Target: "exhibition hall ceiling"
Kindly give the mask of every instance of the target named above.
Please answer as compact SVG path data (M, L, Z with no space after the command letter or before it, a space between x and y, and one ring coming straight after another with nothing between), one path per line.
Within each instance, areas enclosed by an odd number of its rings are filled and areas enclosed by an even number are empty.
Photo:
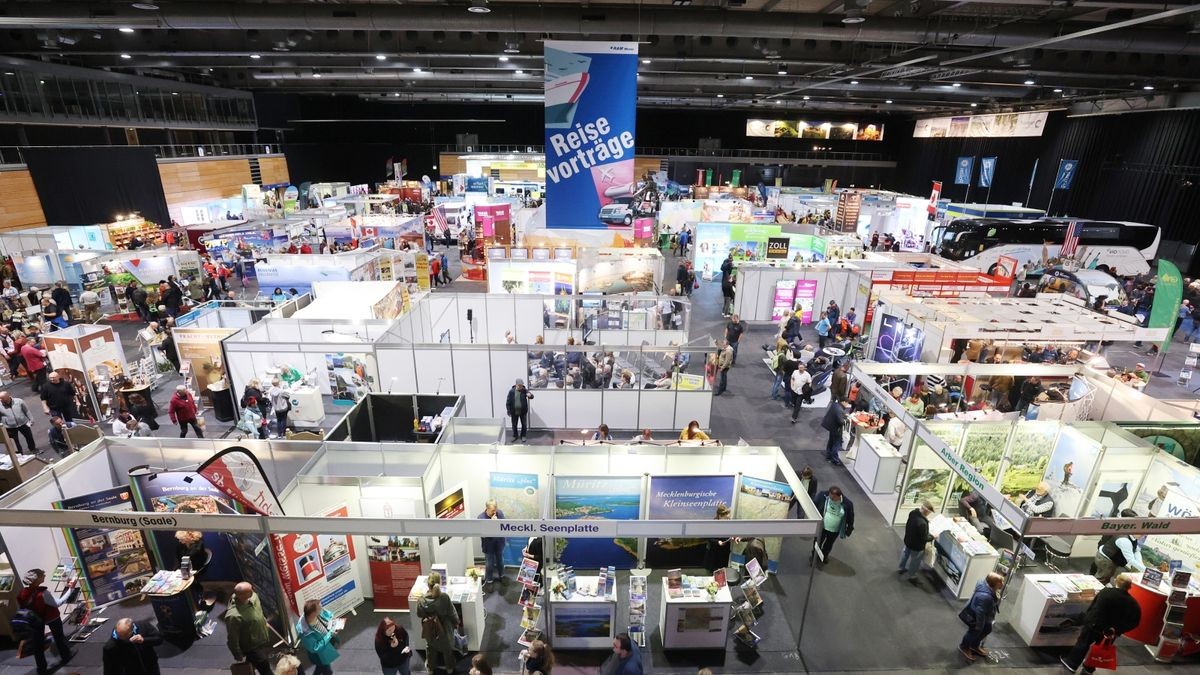
M1200 5L1184 1L1102 0L548 0L541 2L495 0L295 1L148 0L144 2L63 2L8 0L0 9L5 76L40 61L254 91L307 94L341 94L406 103L415 101L513 103L541 101L544 41L549 38L640 41L639 103L644 106L729 108L765 111L819 110L911 114L1088 106L1090 102L1115 100L1132 109L1181 106L1200 81Z

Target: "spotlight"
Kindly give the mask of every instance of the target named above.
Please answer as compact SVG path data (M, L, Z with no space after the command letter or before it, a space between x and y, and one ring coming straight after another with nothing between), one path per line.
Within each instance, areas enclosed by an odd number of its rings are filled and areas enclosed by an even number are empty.
M852 85L858 85L860 81L856 80L851 80L850 83Z
M863 23L866 19L863 10L859 8L851 8L846 10L841 22L844 24L856 24Z
M518 69L514 71L514 75L515 75L519 76L524 74L523 70L519 69Z
M755 78L751 75L747 75L743 77L746 80L752 80Z
M951 85L951 86L955 88L959 88L962 86L961 83L956 82Z
M514 41L512 42L507 42L503 53L511 54L515 54L519 53L519 43Z
M807 95L805 95L804 97L803 95L803 100L808 101L806 100L810 100L811 97Z
M387 57L386 55L382 54L377 54L375 57L376 60L381 61L386 61Z
M884 101L886 102L884 103L888 104L892 104L894 100L888 99Z
M261 59L261 55L257 54L251 54L250 53L249 58L255 60Z
M414 69L413 67L413 72L418 74L423 72L423 70L419 67L415 67Z
M509 61L509 57L505 55L501 55L499 58L500 63L501 62L507 62Z
M132 58L130 54L124 53L123 52L120 56L121 59L125 59L127 60Z
M788 75L788 68L786 64L782 64L778 67L777 74L782 75Z
M1143 90L1150 91L1154 90L1154 86L1149 84L1143 86Z
M721 99L725 98L724 97L724 94L722 94L718 93L717 95L716 93L716 98Z
M1024 82L1025 85L1027 85L1031 86L1035 84L1035 81L1031 79L1026 79Z
M970 107L975 108L979 105L976 103L972 103L971 102Z
M471 4L467 9L468 12L482 14L490 13L490 9L488 6L488 0L472 0Z
M1053 93L1061 93L1064 91L1060 88L1055 88L1054 90L1053 88Z
M133 8L145 11L157 11L159 8L159 6L150 2L136 2L131 5Z
M120 33L131 34L135 32L134 28L129 27L122 27L118 29Z

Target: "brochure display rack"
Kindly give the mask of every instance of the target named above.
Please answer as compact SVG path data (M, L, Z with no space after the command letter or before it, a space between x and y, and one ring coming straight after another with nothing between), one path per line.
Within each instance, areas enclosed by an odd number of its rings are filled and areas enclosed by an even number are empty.
M1200 634L1200 586L1191 572L1177 571L1169 575L1153 570L1135 576L1129 593L1138 603L1141 609L1141 622L1136 628L1125 633L1125 637L1145 644L1156 660L1163 662L1171 661L1175 656L1193 654L1200 649L1200 645L1184 638L1189 635Z
M1073 646L1078 639L1084 615L1097 593L1104 586L1092 576L1075 574L1064 575L1044 574L1026 574L1014 607L1015 615L1012 619L1013 626L1026 644L1033 647L1059 646L1064 647Z
M712 649L723 648L727 642L730 612L733 598L727 585L717 585L711 577L693 577L689 576L673 577L669 574L662 579L662 601L659 614L659 624L664 649L686 649L695 648ZM716 593L709 593L710 584Z
M462 628L467 634L467 650L472 651L480 650L484 620L484 611L480 579L465 576L444 577L446 583L443 587L443 592L449 596L462 621ZM409 611L410 622L409 633L411 646L414 650L426 648L425 641L421 636L421 620L416 611ZM420 575L416 579L408 597L409 607L415 608L424 595L427 588L426 581L427 575Z
M646 603L647 597L647 579L645 575L631 573L629 591L629 624L627 632L635 643L642 647L646 646L645 629Z
M556 649L591 649L610 648L615 634L616 601L614 584L609 584L607 576L572 576L556 576L549 587L554 590L561 583L563 587L561 594L551 591L548 603L550 614L548 622L550 640Z

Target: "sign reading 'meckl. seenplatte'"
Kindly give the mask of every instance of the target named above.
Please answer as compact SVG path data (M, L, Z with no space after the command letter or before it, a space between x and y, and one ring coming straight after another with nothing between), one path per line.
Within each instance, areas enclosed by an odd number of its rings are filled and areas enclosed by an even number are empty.
M545 103L546 224L548 228L581 229L605 229L611 227L627 227L633 216L635 194L638 189L634 166L637 62L637 42L545 41Z

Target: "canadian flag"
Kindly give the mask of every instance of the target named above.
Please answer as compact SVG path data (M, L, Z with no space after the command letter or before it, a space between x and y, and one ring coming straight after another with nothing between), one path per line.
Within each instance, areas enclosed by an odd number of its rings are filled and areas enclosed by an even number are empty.
M927 207L927 211L930 217L936 216L938 202L942 188L942 182L938 181L933 181L931 195L929 203Z

